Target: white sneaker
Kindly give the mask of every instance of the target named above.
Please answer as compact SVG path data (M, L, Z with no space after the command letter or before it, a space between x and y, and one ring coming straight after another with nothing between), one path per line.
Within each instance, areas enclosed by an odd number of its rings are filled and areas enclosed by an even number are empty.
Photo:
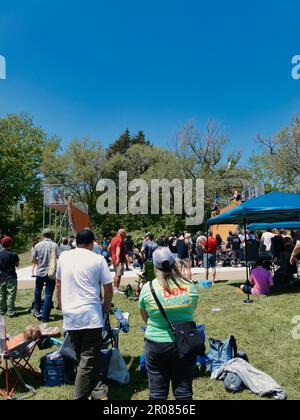
M114 294L123 294L125 293L121 291L117 288L114 289Z

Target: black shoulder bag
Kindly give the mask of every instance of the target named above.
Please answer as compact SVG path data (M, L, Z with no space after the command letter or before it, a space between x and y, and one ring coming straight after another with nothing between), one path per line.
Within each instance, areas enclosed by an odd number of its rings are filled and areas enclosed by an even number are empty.
M175 343L177 347L179 356L181 358L188 356L192 356L203 355L205 352L205 345L201 336L197 329L194 321L177 322L172 325L169 320L164 309L161 304L154 290L153 285L151 280L150 285L151 292L160 311L163 316L166 320L175 338Z

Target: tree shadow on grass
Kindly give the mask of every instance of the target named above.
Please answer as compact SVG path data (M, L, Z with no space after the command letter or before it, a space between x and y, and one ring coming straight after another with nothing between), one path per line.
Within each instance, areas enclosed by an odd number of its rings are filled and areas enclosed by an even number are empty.
M197 366L195 370L195 372L194 379L201 378L210 378L210 373L206 371L206 366Z
M272 297L281 295L286 294L296 294L300 293L300 282L295 282L293 285L289 286L284 286L273 289L271 294L269 295L264 295L264 297ZM240 286L246 284L244 281L240 281L242 282L229 283L226 285L237 289L240 289Z
M28 311L29 311L32 309L28 307L30 306L22 307L24 306L16 306L16 310L19 311L25 311L23 312Z
M16 316L18 317L23 315L27 315L31 313L31 308L24 308L16 307Z
M235 288L240 288L241 284L242 285L246 283L243 281L239 281L241 282L227 283L226 286L229 286Z
M130 384L122 386L113 381L107 382L109 387L109 396L111 400L131 400L133 396L138 392L144 391L144 390L148 389L148 381L147 376L143 375L139 369L140 360L139 356L135 357L125 356L124 359L127 366L129 365L130 379Z
M111 400L131 400L136 393L144 391L149 389L148 383L148 379L146 375L142 374L139 368L140 361L140 357L135 357L125 356L124 359L127 366L130 365L129 372L130 370L130 383L125 386L120 386L115 382L111 381L107 382L109 389L109 395ZM205 367L196 367L194 379L199 378L209 378L210 374L207 372Z
M48 322L53 322L62 321L63 319L63 318L62 314L51 314L50 317L50 321Z

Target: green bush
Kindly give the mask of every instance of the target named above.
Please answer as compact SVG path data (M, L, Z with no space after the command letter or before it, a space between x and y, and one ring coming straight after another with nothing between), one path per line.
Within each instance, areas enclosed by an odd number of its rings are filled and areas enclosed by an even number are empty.
M32 227L25 227L18 233L14 236L13 237L13 247L16 252L21 253L25 252L29 249L31 249L32 245L39 240L40 232L39 230L35 229Z

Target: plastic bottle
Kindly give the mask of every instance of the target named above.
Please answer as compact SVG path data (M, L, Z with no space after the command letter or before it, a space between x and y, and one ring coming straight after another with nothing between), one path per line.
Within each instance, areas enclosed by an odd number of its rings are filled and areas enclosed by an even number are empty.
M3 316L0 316L0 355L1 357L4 353L6 349L6 335L5 320Z
M125 319L121 310L117 308L115 308L114 311L114 313L119 323L120 329L122 332L127 333L129 332L129 324L127 320Z

